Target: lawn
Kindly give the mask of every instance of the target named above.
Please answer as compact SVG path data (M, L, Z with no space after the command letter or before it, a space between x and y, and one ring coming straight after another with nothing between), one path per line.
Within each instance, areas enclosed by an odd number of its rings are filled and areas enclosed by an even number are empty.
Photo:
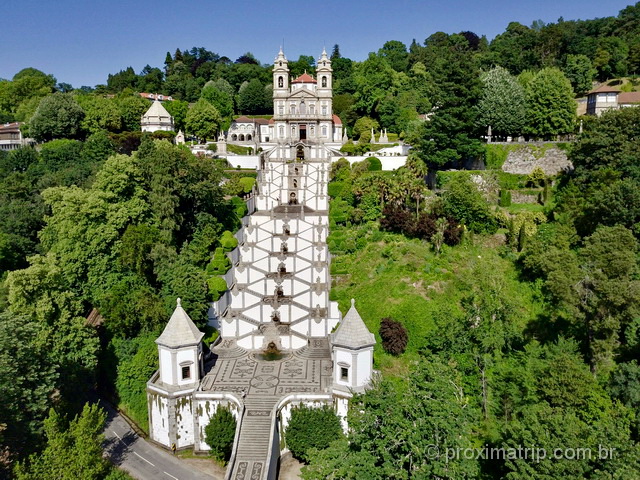
M407 372L411 361L417 359L420 352L447 322L467 321L467 315L461 305L462 299L470 295L473 290L483 288L482 282L499 282L498 291L512 300L518 312L517 318L522 330L541 310L536 288L532 284L520 280L512 256L494 245L491 237L476 236L472 245L469 241L454 247L445 247L441 255L436 256L429 243L395 234L384 234L383 240L372 242L352 253L335 255L333 262L340 266L334 270L331 298L337 300L343 313L349 308L351 298L355 298L357 309L370 330L375 334L378 342L374 351L374 366L386 375L402 376ZM378 333L380 322L383 317L392 317L405 325L410 335L406 353L396 357L383 352Z

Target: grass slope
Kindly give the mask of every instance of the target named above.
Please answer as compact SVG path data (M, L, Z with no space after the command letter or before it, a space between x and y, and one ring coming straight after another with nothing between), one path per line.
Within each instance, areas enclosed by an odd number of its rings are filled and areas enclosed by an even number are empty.
M376 336L378 343L374 349L375 367L387 375L401 375L406 372L411 361L417 359L421 348L431 342L430 337L439 335L443 324L468 321L468 315L461 306L461 300L476 291L487 287L510 300L518 313L519 328L523 330L528 322L541 312L542 305L535 285L521 280L510 254L500 256L504 250L497 245L494 237L476 237L475 244L468 241L456 247L445 247L441 256L436 256L428 243L414 239L408 239L401 235L385 234L382 241L372 242L352 253L337 255L334 261L339 261L343 274L333 276L332 298L338 301L342 312L347 312L351 298L356 298L356 307L368 327ZM403 323L410 334L406 353L396 357L383 352L378 333L381 319L388 316Z

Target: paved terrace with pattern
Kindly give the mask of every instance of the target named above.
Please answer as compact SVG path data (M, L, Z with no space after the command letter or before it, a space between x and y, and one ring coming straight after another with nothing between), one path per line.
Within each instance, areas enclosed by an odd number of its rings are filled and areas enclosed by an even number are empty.
M244 399L245 410L240 433L236 459L230 479L239 480L262 479L267 467L266 460L271 439L270 432L275 407L281 398L294 393L327 393L331 385L332 377L332 364L328 340L323 339L310 339L308 346L293 352L285 352L280 360L263 360L258 353L250 353L236 345L235 340L225 339L212 349L212 358L205 366L206 373L200 385L200 391L232 392Z

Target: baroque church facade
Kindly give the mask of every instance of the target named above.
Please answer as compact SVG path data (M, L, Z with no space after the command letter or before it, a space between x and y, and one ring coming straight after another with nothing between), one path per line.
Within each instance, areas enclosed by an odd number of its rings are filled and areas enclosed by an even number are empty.
M339 154L338 150L347 140L341 119L332 112L332 75L330 59L325 55L318 60L316 78L306 73L294 79L290 79L287 60L282 50L274 62L273 81L274 114L271 119L240 117L233 121L226 135L226 142L268 150L274 148L286 138L295 141L322 142L326 148L333 149Z
M166 448L192 448L196 451L207 451L204 429L218 407L230 408L238 422L233 452L226 478L275 479L281 443L280 437L288 422L291 408L301 404L314 406L331 405L342 419L345 428L348 403L354 391L362 391L369 385L372 375L374 336L368 331L353 302L343 318L336 302L330 300L330 256L326 241L329 230L329 199L327 191L332 151L340 143L332 110L332 63L324 50L317 63L317 79L305 74L291 81L286 56L281 50L273 63L273 94L272 145L261 153L256 187L249 201L249 213L237 235L238 247L229 254L233 266L226 276L228 289L215 306L220 336L210 349L202 344L203 337L179 302L163 333L157 340L160 367L147 384L150 438Z

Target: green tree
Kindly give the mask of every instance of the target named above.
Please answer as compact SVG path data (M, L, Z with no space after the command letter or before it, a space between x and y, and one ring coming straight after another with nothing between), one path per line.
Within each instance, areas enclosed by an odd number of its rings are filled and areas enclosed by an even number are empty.
M121 120L121 112L114 100L96 95L80 95L75 98L85 113L85 115L81 123L81 128L85 131L91 134L104 130L115 132L119 131L122 125Z
M82 479L93 480L102 480L109 474L110 468L108 461L103 457L102 444L104 437L101 433L104 427L106 414L99 406L86 404L80 415L73 419L65 429L63 419L52 409L45 423L45 431L47 438L47 446L41 454L31 456L28 463L17 466L15 473L18 480L33 480L47 478L56 478L62 480Z
M325 405L319 408L309 407L305 405L301 405L298 407L292 408L290 421L285 431L285 439L287 446L291 451L294 457L304 461L308 460L311 449L323 449L328 447L331 442L342 436L342 429L339 417L338 417L330 406Z
M530 28L523 25L517 22L510 22L504 33L497 35L491 43L490 48L491 55L495 60L495 64L502 66L508 69L512 74L516 75L525 70L538 68L540 61L536 54L536 32Z
M271 99L268 96L264 86L259 79L254 78L245 85L242 86L239 91L237 97L237 106L240 113L247 114L262 114L269 111Z
M435 173L446 165L453 165L480 158L484 155L484 147L478 139L481 132L477 126L477 110L475 106L480 97L482 84L480 80L478 61L467 39L461 35L449 35L439 32L426 39L425 57L423 63L427 65L435 86L433 101L434 110L428 121L418 123L414 129L407 133L407 140L416 148L416 152L429 169L429 180L432 185L435 179Z
M231 454L236 430L236 421L230 410L225 407L219 406L211 417L209 422L205 428L205 441L210 448L210 454L219 460L224 461L228 460Z
M535 445L547 452L546 458L516 456L501 460L504 478L515 479L524 477L533 479L554 478L582 479L594 475L613 478L632 478L639 467L638 447L631 438L629 411L610 400L582 360L574 342L562 340L542 347L535 342L499 367L496 376L498 405L497 418L503 418L501 439L497 446L503 448L516 448L526 445ZM614 459L598 456L598 448L602 445L607 445L616 449ZM567 458L550 459L550 453L560 447L563 454L568 448ZM578 448L591 449L592 455L569 457Z
M538 137L551 138L556 135L570 133L575 130L576 112L576 107L573 90L570 82L558 68L544 68L537 73L525 87L528 108L527 115L527 132Z
M51 405L57 378L56 365L52 364L47 350L40 348L36 341L40 333L40 327L37 322L25 316L5 312L0 314L0 388L3 393L3 400L0 406L0 417L5 428L2 434L3 439L0 449L8 448L13 455L20 456L32 452L40 443L40 436L42 432L42 423Z
M449 365L434 357L414 365L406 387L401 387L388 380L374 384L374 388L353 399L348 416L350 430L346 442L336 441L325 451L312 450L309 456L309 466L303 469L303 479L308 480L331 478L387 478L391 479L434 478L452 479L476 478L479 474L478 460L461 458L450 459L445 455L446 449L462 449L471 447L471 437L477 410L471 403L463 376L453 361Z
M112 93L116 93L120 92L125 89L134 89L138 81L138 77L132 67L128 67L124 70L122 70L115 74L108 74L107 85L108 90Z
M174 120L174 125L175 129L185 131L186 127L186 120L189 110L189 106L188 102L183 101L179 100L174 100L169 102L165 102L164 106L167 110L172 116Z
M593 59L593 65L597 72L597 78L601 81L626 75L628 67L627 63L627 59L629 52L629 48L624 39L613 36L608 36L600 39Z
M566 185L559 190L557 212L563 219L575 225L581 236L587 236L593 233L599 224L611 226L621 224L633 230L637 237L640 233L637 226L640 221L640 171L638 167L640 160L638 150L635 146L639 129L640 109L631 108L608 112L591 124L587 124L585 130L576 143L569 157L575 167L575 173Z
M137 132L140 131L141 126L140 124L142 115L149 109L150 105L149 101L130 91L125 91L116 97L116 102L121 118L121 127L123 131Z
M22 70L15 74L11 81L4 81L0 82L0 111L16 113L21 105L26 101L33 98L41 99L53 93L55 88L56 80L52 75L48 75L41 71L31 67Z
M141 425L148 425L148 410L146 390L146 382L158 368L158 358L156 340L158 333L158 329L151 334L147 333L130 339L119 339L113 343L118 350L126 343L127 354L120 356L117 368L117 378L115 384L120 402L130 416Z
M367 60L358 65L353 75L356 89L354 96L356 101L355 105L358 110L366 115L370 115L374 113L378 105L387 94L392 90L397 74L385 59L372 53L371 53Z
M373 140L376 140L371 138L371 131L374 130L374 133L379 127L379 123L375 120L369 117L364 116L358 119L355 123L353 130L353 135L359 138L359 143L368 143Z
M482 95L477 106L479 115L476 121L478 126L484 129L491 125L493 135L504 136L510 135L515 136L522 132L526 120L527 106L524 89L508 71L501 67L496 67L481 76L483 87Z
M477 233L493 233L497 228L496 219L489 209L487 202L479 191L477 186L471 179L469 175L460 175L454 177L446 184L443 199L443 208L446 215L450 216L467 225L470 230Z
M378 55L386 60L393 69L397 72L406 72L408 68L408 52L405 44L396 40L392 40L386 42L378 51Z
M596 72L589 58L585 55L567 55L563 72L569 80L576 95L580 96L585 94L591 89L593 84L592 82Z
M73 138L79 136L82 121L84 117L85 113L77 102L72 94L56 93L43 99L39 105L29 124L30 133L37 141L45 141L60 138Z
M306 72L312 76L315 72L315 60L313 56L304 55L300 55L298 60L288 62L291 76L295 78L301 75Z
M210 138L213 138L219 127L221 122L221 118L217 109L206 100L200 99L190 108L185 121L185 125L186 133L194 135L203 142Z
M233 113L233 97L227 92L216 87L214 82L210 81L202 89L201 97L210 102L218 111L223 118L230 117Z

